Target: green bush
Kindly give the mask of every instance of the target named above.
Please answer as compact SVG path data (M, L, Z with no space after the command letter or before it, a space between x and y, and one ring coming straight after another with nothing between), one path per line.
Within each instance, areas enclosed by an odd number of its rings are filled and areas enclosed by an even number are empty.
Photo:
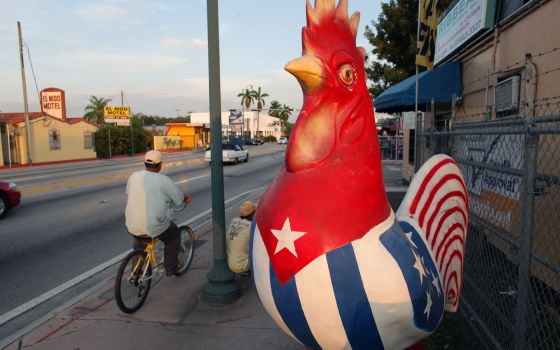
M131 154L130 131L130 127L125 127L109 126L107 125L100 128L95 135L95 146L98 158L109 158L109 134L110 132L111 155ZM152 137L151 133L141 128L136 127L133 129L134 139L134 149L135 153L141 153L147 151L148 144L152 144Z
M264 136L263 142L268 143L276 143L277 141L276 137L274 136L266 136L265 138Z

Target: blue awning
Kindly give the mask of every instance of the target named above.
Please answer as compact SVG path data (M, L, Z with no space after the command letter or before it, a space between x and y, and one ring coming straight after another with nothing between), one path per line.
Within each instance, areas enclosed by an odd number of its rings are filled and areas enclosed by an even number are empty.
M461 97L461 67L460 62L448 62L431 71L424 71L419 74L419 95L418 100L419 106L431 102L433 97L436 102L451 102L453 93ZM387 89L375 99L374 104L376 112L391 113L405 111L413 111L415 104L415 75L413 75ZM424 109L420 106L419 109Z

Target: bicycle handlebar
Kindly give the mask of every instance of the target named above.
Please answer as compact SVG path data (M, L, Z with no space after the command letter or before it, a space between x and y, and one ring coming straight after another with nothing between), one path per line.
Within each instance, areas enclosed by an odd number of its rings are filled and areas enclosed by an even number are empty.
M180 206L182 207L176 208L170 208L167 210L170 210L172 212L178 212L182 211L187 207L187 203L183 202L184 203Z

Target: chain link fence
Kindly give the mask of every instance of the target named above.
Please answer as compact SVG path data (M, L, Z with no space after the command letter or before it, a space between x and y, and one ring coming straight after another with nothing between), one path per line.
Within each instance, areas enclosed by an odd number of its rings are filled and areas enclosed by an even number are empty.
M490 117L488 112L494 106L484 106L482 113L457 116L454 102L451 118L442 122L420 123L423 127L418 141L420 165L435 153L444 153L453 157L461 168L469 193L470 220L464 264L464 281L459 316L453 316L449 322L462 327L452 327L461 343L453 343L452 348L525 349L560 349L560 97L556 97L534 100L532 79L557 72L560 68L534 75L530 56L528 56L523 74L525 95L519 99L524 102L516 109L501 114L495 113Z

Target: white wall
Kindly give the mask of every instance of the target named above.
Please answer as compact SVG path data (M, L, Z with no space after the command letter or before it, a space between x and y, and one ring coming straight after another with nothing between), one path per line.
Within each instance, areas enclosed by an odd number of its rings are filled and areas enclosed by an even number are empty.
M273 123L279 119L267 115L267 111L262 111L259 115L259 130L263 132L266 135L270 133L278 139L282 134L279 125L273 125ZM257 127L257 111L245 111L244 116L245 122L244 127L245 131L251 131L251 137L254 137ZM191 123L204 123L209 125L210 121L209 113L191 113ZM224 126L229 125L229 119L230 111L226 112L222 112L221 115L222 125Z

